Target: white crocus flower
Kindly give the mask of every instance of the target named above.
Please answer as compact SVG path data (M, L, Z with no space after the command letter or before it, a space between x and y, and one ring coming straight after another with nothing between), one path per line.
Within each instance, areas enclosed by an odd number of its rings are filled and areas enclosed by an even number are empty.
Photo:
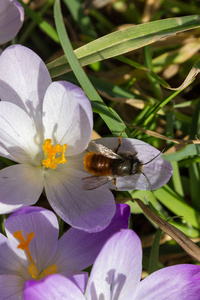
M32 51L25 47L17 45L6 48L0 57L0 155L14 161L16 164L0 170L0 214L9 213L21 207L35 204L39 198L44 188L49 202L52 207L61 218L74 227L90 231L100 231L110 223L116 208L113 195L106 187L101 187L97 190L87 191L82 189L82 179L88 175L77 168L77 162L72 158L86 149L91 137L93 122L91 104L81 88L64 81L52 82L48 71L42 60Z

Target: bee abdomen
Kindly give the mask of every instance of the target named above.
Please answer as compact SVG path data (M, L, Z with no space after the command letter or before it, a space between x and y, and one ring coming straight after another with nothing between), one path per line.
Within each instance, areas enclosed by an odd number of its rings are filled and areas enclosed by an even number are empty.
M112 174L111 163L111 159L100 154L96 154L92 152L89 152L85 155L84 160L84 168L90 173L97 176L107 176Z

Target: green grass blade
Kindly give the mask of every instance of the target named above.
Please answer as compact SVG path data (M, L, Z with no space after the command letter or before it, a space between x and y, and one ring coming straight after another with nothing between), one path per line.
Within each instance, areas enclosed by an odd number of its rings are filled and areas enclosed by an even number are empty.
M176 161L172 161L174 162L171 162L173 169L173 171L172 180L175 192L182 197L184 197L184 193L181 180L179 166L178 168L178 163Z
M154 190L155 195L159 201L171 211L175 214L179 216L183 216L183 219L187 221L189 223L196 228L200 229L200 213L185 203L183 202L183 198L179 196L171 189L166 185L165 186L155 191Z
M114 99L115 98L123 98L124 100L129 99L136 99L147 100L142 95L138 95L119 86L105 80L98 78L95 77L91 75L88 75L89 78L96 90L98 90L102 91ZM69 81L77 85L78 85L78 81L72 72L70 72L61 76L62 79L68 81Z
M149 114L150 115L147 115L145 120L143 124L143 126L147 126L153 119L157 114L159 111L160 110L166 105L176 96L180 93L181 93L182 90L177 90L179 91L172 92L170 96L163 100L153 108Z
M158 266L159 250L159 246L162 233L162 230L159 228L156 233L155 236L151 249L149 263L149 274L150 274L158 270Z
M163 99L162 91L160 86L156 79L150 75L147 71L146 75L150 83L152 89L156 98L159 99ZM152 72L153 70L152 58L150 45L143 47L144 58L145 60L145 64L149 70L150 69Z
M191 197L193 204L194 208L196 208L200 213L200 201L199 197L200 193L200 178L199 165L198 163L194 163L189 166L189 170L190 184Z
M199 136L200 132L200 99L195 107L195 110L193 115L191 124L190 129L190 134L189 139L195 139L196 136Z
M97 38L97 34L95 31L93 24L92 24L90 19L89 16L86 15L82 7L82 5L81 1L77 0L73 0L67 1L69 0L63 0L63 1L69 10L73 18L78 25L83 34L85 34L87 37L88 35L94 38Z

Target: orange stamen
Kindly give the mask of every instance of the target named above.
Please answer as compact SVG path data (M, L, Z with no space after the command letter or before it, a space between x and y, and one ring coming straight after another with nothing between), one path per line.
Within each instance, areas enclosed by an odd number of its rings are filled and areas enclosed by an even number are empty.
M51 143L51 139L46 139L43 145L44 154L46 157L47 158L42 161L42 164L47 168L55 169L57 166L57 165L62 163L62 164L66 163L65 152L67 146L65 143L62 147L60 144L56 144L54 147ZM61 156L57 156L60 154L61 152Z

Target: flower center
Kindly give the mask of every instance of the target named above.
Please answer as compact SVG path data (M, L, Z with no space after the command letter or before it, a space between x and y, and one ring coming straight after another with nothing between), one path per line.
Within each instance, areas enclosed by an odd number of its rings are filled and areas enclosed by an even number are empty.
M30 253L29 246L29 245L31 241L34 237L34 232L28 233L27 234L27 239L26 241L23 235L21 230L14 233L13 236L19 240L20 242L17 248L21 249L26 252L27 255L29 259L30 263L28 270L33 279L35 279L39 280L49 275L54 274L57 270L57 268L55 264L52 265L47 268L40 274L39 273L37 268Z
M65 150L67 146L65 143L62 147L60 144L56 144L54 147L51 143L51 139L46 139L43 145L44 155L46 158L42 161L42 165L43 165L47 168L55 169L56 168L58 164L64 164L66 163L65 154Z

